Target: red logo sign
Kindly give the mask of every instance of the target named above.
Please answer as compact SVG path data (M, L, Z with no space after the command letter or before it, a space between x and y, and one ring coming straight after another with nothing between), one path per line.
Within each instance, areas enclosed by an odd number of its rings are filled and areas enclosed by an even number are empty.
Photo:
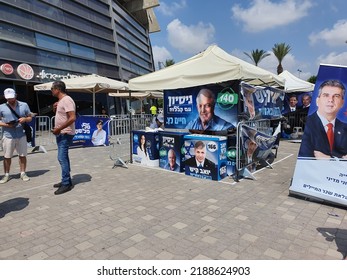
M3 73L3 74L8 75L9 75L13 74L14 70L12 66L13 65L7 64L9 63L5 63L1 65L0 68Z
M28 80L32 79L34 75L34 71L32 67L30 65L26 64L22 63L24 64L20 64L17 68L17 72L22 79Z

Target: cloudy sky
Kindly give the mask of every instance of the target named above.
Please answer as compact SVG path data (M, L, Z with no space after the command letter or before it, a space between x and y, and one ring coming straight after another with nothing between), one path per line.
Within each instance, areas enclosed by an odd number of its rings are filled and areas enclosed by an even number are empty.
M156 66L158 61L163 62L167 59L172 59L176 62L186 59L204 50L211 44L216 44L227 52L246 61L251 62L244 52L249 53L253 50L260 49L270 52L271 56L265 58L258 66L275 73L278 62L272 53L273 46L277 43L287 43L292 49L282 62L284 69L303 79L307 78L318 73L319 64L330 64L347 65L347 2L343 0L256 0L249 1L241 0L217 0L213 1L205 0L159 0L160 6L154 9L161 31L150 35Z

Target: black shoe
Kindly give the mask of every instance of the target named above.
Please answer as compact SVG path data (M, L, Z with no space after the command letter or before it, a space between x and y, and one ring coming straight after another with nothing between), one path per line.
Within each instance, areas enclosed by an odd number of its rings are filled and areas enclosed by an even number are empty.
M52 186L55 188L60 188L62 185L62 183L60 182L55 184ZM72 182L70 179L70 184L72 187Z
M62 185L53 193L56 195L62 194L67 192L71 190L72 189L72 185L65 185L67 186Z

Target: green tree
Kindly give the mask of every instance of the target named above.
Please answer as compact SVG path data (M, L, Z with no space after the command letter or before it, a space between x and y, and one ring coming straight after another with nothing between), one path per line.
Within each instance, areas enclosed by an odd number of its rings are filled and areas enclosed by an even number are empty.
M313 84L317 83L316 82L317 76L313 75L312 76L311 75L307 81Z
M290 46L284 43L278 43L280 44L275 44L272 50L279 63L277 67L277 74L279 74L283 72L283 69L282 62L285 56L290 52L291 48Z
M264 50L260 50L256 49L257 50L252 50L252 52L250 54L246 52L243 53L248 56L254 63L257 67L260 62L260 61L266 57L271 55Z
M164 62L164 67L167 67L175 64L175 61L172 59L166 59L165 64Z

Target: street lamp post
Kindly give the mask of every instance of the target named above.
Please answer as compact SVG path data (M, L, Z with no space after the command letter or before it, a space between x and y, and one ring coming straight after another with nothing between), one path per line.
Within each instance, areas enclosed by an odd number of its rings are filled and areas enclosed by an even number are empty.
M165 66L163 62L162 61L158 61L158 66L159 70L163 68L165 68Z
M300 73L301 75L302 70L298 69L297 68L298 74L299 79L300 77Z

